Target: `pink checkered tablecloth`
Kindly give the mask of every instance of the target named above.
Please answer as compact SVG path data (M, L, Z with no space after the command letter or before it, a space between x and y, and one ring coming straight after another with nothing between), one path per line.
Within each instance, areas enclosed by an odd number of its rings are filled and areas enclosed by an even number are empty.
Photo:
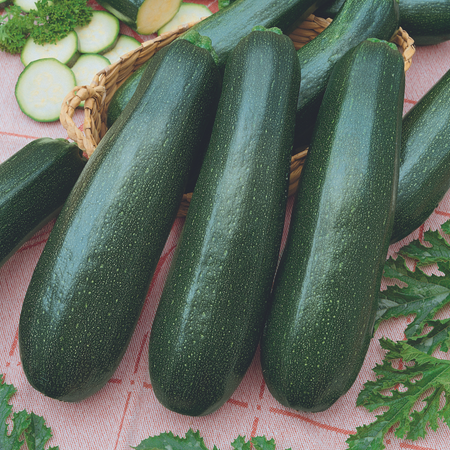
M189 428L199 430L209 448L215 444L222 450L232 449L230 443L239 435L251 436L264 435L275 440L279 449L290 447L294 450L337 450L347 448L346 439L358 426L375 421L375 415L360 407L355 406L356 399L365 381L374 379L373 367L384 358L378 339L384 336L400 341L409 318L402 318L382 323L373 339L363 367L353 387L327 411L313 414L298 412L281 406L270 394L263 380L257 353L251 366L242 383L226 404L213 414L199 418L182 416L167 410L159 404L154 395L148 373L147 348L152 322L171 260L184 220L179 218L175 223L162 255L147 296L146 303L129 347L116 373L101 391L80 403L70 404L44 397L29 385L22 370L18 348L18 326L21 307L32 273L53 226L52 222L36 233L0 270L0 373L4 374L5 382L16 387L17 391L12 400L14 411L26 409L44 417L53 431L53 437L49 443L63 450L124 450L137 445L145 438L168 430L183 436ZM0 54L0 162L4 161L33 139L46 136L67 138L67 133L60 123L38 123L28 118L20 111L14 96L15 83L23 68L19 55ZM439 45L417 48L413 63L406 75L405 113L450 67L450 41ZM414 442L397 439L391 431L385 441L386 449L447 450L450 446L450 431L444 423L436 432L429 430L426 438ZM403 245L419 237L427 228L435 229L450 217L450 191L426 223L407 238L391 247L388 254L393 255ZM217 12L217 0L195 0L210 7L212 12ZM120 32L132 35L142 40L149 37L138 36L123 25ZM75 114L76 125L82 126L83 115L81 110ZM448 354L438 353L439 357L450 359ZM287 214L287 220L292 202L291 197ZM450 308L443 312L450 316Z

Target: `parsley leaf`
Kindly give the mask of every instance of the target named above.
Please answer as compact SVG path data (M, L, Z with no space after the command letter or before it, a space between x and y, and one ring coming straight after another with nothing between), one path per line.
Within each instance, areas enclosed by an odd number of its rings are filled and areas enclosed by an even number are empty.
M83 26L88 24L92 17L93 9L87 5L86 0L38 0L32 10L28 13L24 13L21 8L15 5L11 5L5 9L3 16L0 16L0 50L6 52L13 54L20 53L27 39L31 37L37 44L54 43L65 37L78 26Z
M415 440L426 435L426 426L436 431L438 427L438 418L450 425L450 361L438 359L412 347L404 341L394 342L388 339L380 339L381 346L388 351L382 364L375 367L374 371L377 376L376 381L368 381L358 397L357 405L363 405L372 412L381 407L390 408L382 414L376 416L376 421L368 425L357 427L357 433L348 438L349 449L358 450L381 450L385 448L382 440L391 427L396 426L395 435L399 438ZM414 365L405 365L403 369L397 369L393 367L392 362L401 358L405 364L413 361ZM444 405L440 406L442 398L446 399Z
M31 23L27 14L22 13L21 8L15 5L12 5L4 9L4 14L0 18L0 50L14 54L20 53L29 35L33 24Z
M9 385L3 382L3 377L0 373L0 449L5 450L20 450L25 442L27 446L28 450L44 450L46 444L52 435L50 429L46 426L43 418L32 413L30 414L25 410L13 413L12 418L12 429L10 434L8 434L7 418L11 416L12 406L9 402L10 399L16 391L13 385ZM47 450L59 450L59 447L52 447ZM21 439L23 435L25 439Z
M86 5L86 0L38 0L36 3L36 10L29 11L36 24L32 29L30 35L37 44L54 43L65 37L78 26L83 26L88 24L92 18L93 9Z

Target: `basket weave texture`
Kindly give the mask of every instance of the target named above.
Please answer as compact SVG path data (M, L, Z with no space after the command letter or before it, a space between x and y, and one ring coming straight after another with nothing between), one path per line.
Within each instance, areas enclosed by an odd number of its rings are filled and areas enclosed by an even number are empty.
M165 33L152 40L146 41L138 48L125 54L116 62L97 73L89 86L77 86L67 94L62 104L60 121L68 134L68 136L90 157L107 130L106 123L108 107L114 94L127 78L137 70L146 62L160 49L169 44L196 23L191 23L179 27L174 31ZM331 23L332 19L325 19L311 14L300 26L289 35L297 50L316 37ZM409 69L415 52L414 41L404 29L400 28L391 41L399 47L405 62L405 71ZM306 156L308 150L304 150L292 156L291 161L290 174L289 195L295 193ZM84 116L83 131L78 128L73 119L76 110L84 100ZM184 194L178 213L179 217L186 216L192 193Z

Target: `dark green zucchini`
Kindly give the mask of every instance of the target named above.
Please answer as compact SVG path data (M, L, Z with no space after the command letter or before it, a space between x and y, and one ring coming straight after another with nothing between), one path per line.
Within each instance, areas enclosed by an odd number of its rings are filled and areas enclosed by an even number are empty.
M391 243L397 242L407 236L425 222L450 188L450 69L403 117L400 159L399 183L393 233L391 239Z
M315 412L327 409L351 387L362 366L372 335L381 277L392 230L398 179L398 164L405 77L402 57L395 46L382 41L365 40L345 55L334 67L320 109L314 134L302 174L293 209L288 237L274 284L271 307L261 341L261 363L264 378L271 393L283 405L299 410Z
M218 56L219 68L223 71L228 54L240 40L248 34L254 26L279 27L286 35L291 31L325 0L235 0L228 6L205 19L191 28L185 36L196 33L211 38L213 47ZM121 86L112 99L108 111L108 127L112 124L126 104L126 98L130 99L136 88L136 80L140 75L130 78Z
M450 0L399 0L400 10L400 25L414 40L415 45L419 46L426 45L435 45L445 41L450 40Z
M203 20L190 29L187 33L196 32L211 39L213 46L219 57L219 68L223 70L229 53L243 37L249 34L254 26L279 27L286 35L292 31L326 0L236 0L228 6Z
M124 23L140 34L147 35L155 33L160 28L171 20L179 10L182 0L164 0L162 3L161 0L99 0L98 3Z
M269 31L254 31L240 42L231 54L226 66L222 93L211 139L188 212L182 233L152 326L149 345L149 372L155 396L167 408L182 414L194 416L209 414L226 402L240 383L254 356L262 329L267 302L278 258L286 207L290 155L294 133L295 108L300 80L300 71L293 44L288 37Z
M335 17L346 0L331 0L333 1L328 1L328 2L317 9L314 13L317 16L324 18L329 18L334 19L334 16Z
M19 346L23 369L30 384L44 395L64 401L79 401L101 389L117 368L130 340L141 311L157 263L176 216L191 162L201 139L204 124L215 115L219 94L219 73L211 53L184 40L179 40L176 44L165 47L152 58L153 67L143 75L138 89L122 115L108 131L87 163L58 218L31 279L24 301L19 326Z
M57 215L85 165L86 161L77 145L64 139L54 139L45 137L33 140L0 165L0 267L31 237L31 236Z
M321 34L297 51L302 71L302 79L298 104L295 147L303 147L309 144L320 104L332 69L338 60L349 50L367 38L376 38L386 40L390 40L398 28L399 13L398 0L346 0L333 21Z

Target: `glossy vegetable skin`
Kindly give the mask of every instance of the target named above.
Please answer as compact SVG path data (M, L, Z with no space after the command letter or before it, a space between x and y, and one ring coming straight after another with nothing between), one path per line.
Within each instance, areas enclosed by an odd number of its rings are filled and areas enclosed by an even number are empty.
M261 334L267 302L278 258L286 208L290 155L294 133L295 108L300 80L300 69L293 44L288 37L269 31L254 31L240 42L230 55L225 69L223 89L210 143L197 182L181 236L151 330L149 348L149 372L155 396L167 408L178 413L194 416L210 414L226 402L240 383L252 360Z
M406 237L425 222L450 188L450 71L446 72L441 78L403 117L398 194L393 233L391 237L392 244Z
M201 138L204 124L214 117L220 90L218 70L211 53L183 39L159 51L152 60L149 72L144 74L136 94L121 116L103 138L88 162L59 216L34 272L25 297L19 325L19 349L24 372L31 385L46 396L71 402L83 400L102 388L117 368L127 348L143 306L153 274L177 213L191 163Z
M377 38L389 41L398 29L399 11L398 0L346 0L340 9L332 23L314 39L303 47L299 49L297 53L302 71L302 79L297 110L297 116L295 146L302 147L309 145L320 105L331 71L336 63L345 53L367 38Z
M319 113L311 145L302 173L291 219L288 238L274 285L271 306L261 342L261 362L264 378L271 393L282 405L299 410L315 412L325 410L335 403L353 384L363 363L372 335L381 277L392 230L398 179L398 163L404 90L404 63L398 50L385 42L365 40L342 58L333 69Z
M32 235L52 219L56 217L85 165L86 161L77 145L64 139L54 139L45 137L33 140L0 165L0 267L4 264Z
M435 45L450 39L450 2L447 0L399 0L400 6L400 26L405 29L414 40L415 45L421 46L424 45Z

